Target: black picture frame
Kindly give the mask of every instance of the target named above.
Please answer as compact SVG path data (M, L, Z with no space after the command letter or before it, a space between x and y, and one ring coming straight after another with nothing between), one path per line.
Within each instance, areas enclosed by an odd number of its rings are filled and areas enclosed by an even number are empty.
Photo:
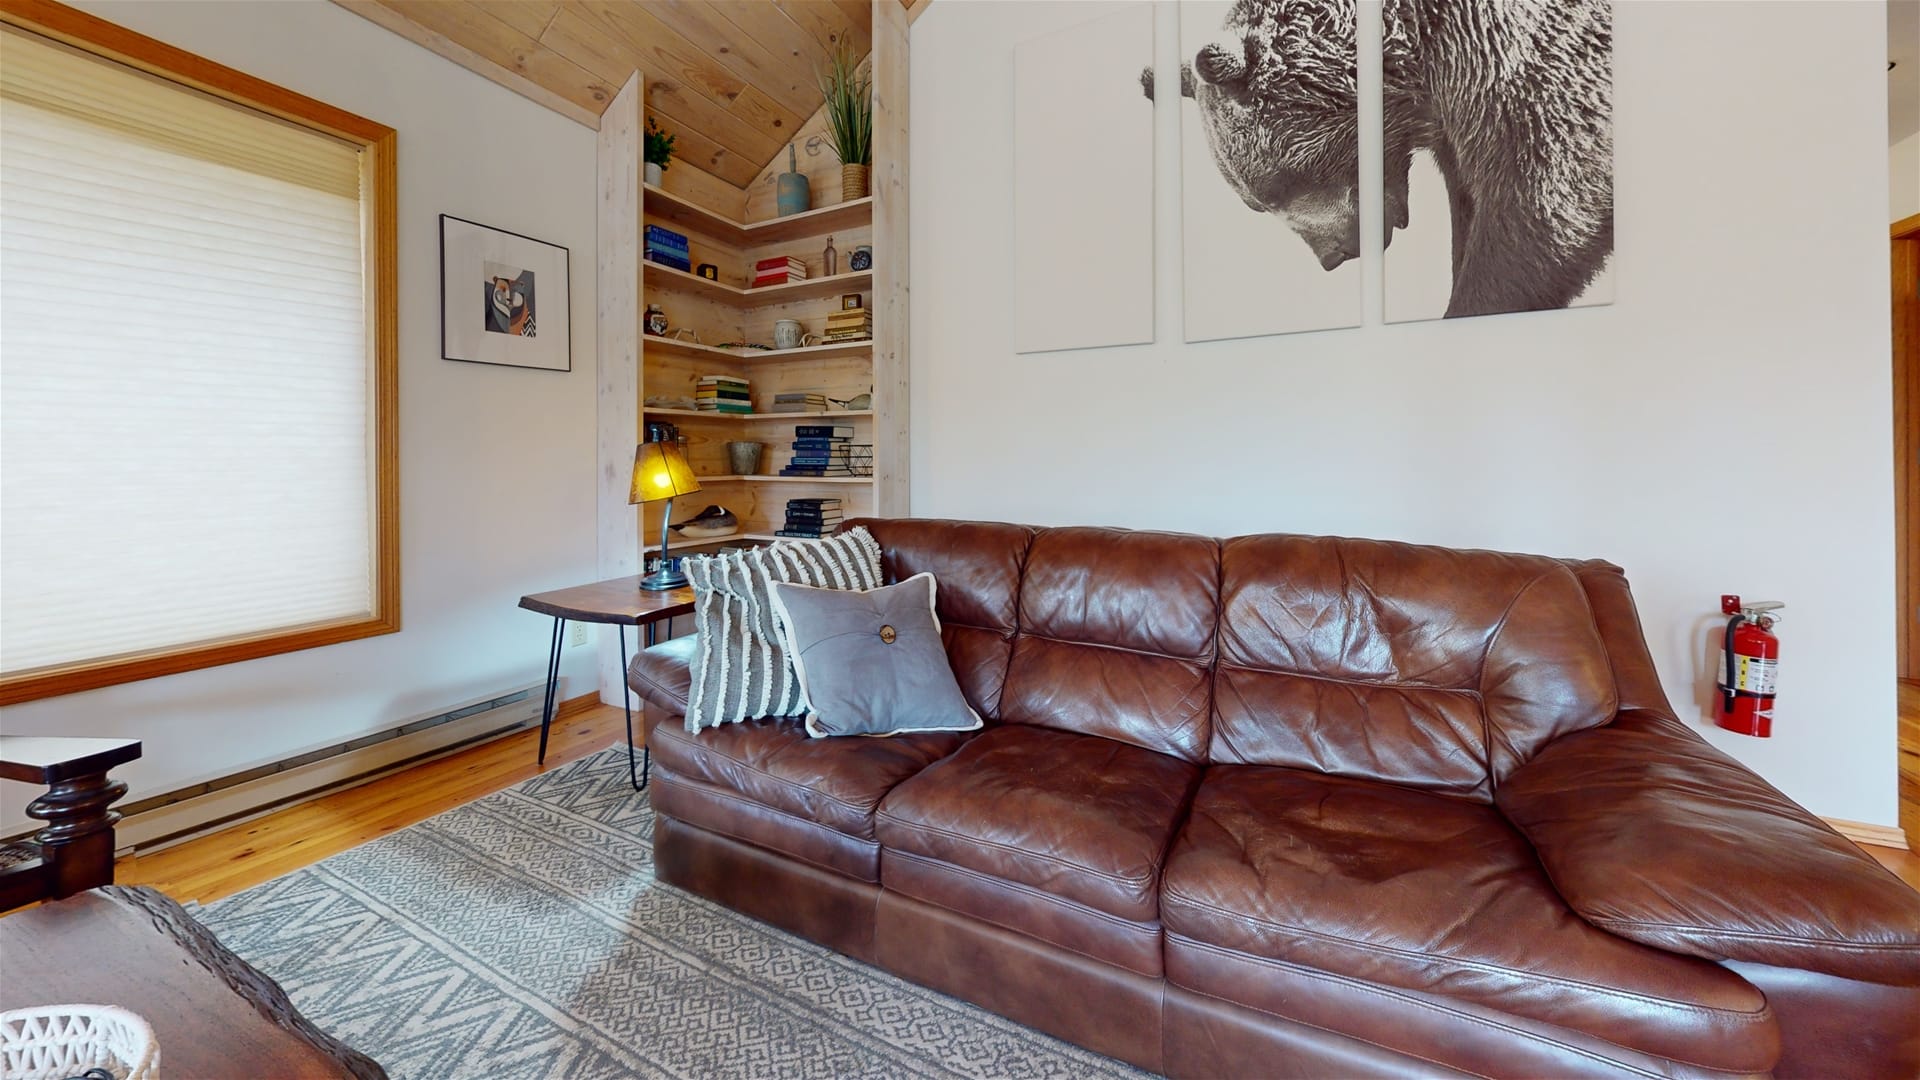
M566 373L571 372L571 256L568 247L445 213L439 215L441 350L442 360ZM542 318L558 306L557 317Z

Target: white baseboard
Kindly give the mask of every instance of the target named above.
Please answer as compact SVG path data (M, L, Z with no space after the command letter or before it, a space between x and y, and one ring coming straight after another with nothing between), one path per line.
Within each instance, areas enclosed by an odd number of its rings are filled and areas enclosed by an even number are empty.
M335 753L228 786L213 782L215 789L125 816L114 829L118 854L160 850L218 828L223 828L363 783L432 758L449 754L476 742L508 734L539 724L545 685L528 688L525 699L438 722L433 721L519 692L513 691L481 698L430 718L408 722L375 736L354 740Z
M1840 819L1822 818L1836 831L1856 843L1893 848L1899 850L1911 850L1903 830L1893 827L1869 824Z

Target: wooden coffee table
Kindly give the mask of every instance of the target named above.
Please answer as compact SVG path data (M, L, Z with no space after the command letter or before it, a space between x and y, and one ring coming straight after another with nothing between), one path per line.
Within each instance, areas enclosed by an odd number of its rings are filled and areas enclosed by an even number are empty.
M343 1078L387 1080L381 1066L316 1028L298 1013L279 986L230 952L173 902L152 889L108 886L0 917L0 1010L57 1004L106 1004L126 1008L147 1020L156 1035L162 1076L214 1080L221 1078Z

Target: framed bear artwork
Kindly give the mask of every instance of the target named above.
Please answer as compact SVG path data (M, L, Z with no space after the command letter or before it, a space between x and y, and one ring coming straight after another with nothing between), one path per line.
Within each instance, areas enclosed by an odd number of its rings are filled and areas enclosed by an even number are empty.
M1179 5L1184 338L1189 342L1360 326L1361 292L1356 20L1354 0L1188 0ZM1152 78L1144 78L1149 98L1155 95Z
M1383 192L1387 233L1384 274L1385 320L1395 322L1610 304L1613 297L1612 0L1566 0L1537 4L1492 0L1385 0L1381 14L1384 123ZM1459 72L1502 71L1500 79L1459 78Z

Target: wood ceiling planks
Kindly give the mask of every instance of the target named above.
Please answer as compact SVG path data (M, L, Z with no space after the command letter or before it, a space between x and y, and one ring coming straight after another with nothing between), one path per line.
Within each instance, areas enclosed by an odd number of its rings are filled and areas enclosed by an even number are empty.
M335 0L471 67L474 56L514 77L501 80L528 95L546 94L597 118L635 69L645 74L647 115L676 136L675 156L745 188L796 134L823 102L816 76L842 42L863 57L871 48L869 0ZM394 15L412 26L395 26Z

